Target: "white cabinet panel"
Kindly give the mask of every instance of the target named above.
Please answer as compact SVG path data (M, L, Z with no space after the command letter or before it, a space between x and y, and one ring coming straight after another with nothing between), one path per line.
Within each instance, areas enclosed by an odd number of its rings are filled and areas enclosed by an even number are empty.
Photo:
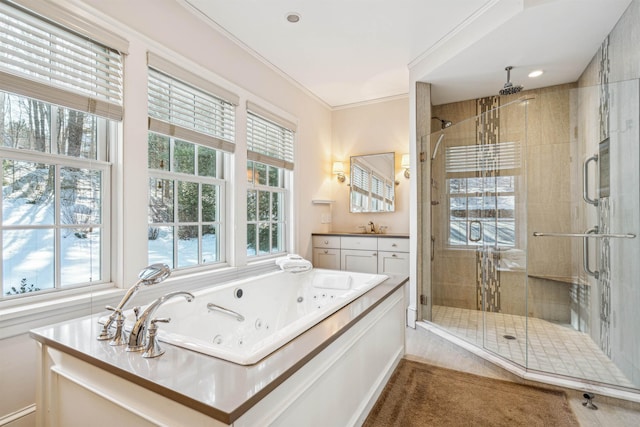
M378 263L377 256L377 251L373 250L359 250L343 249L341 252L341 262L342 270L366 273L377 273L377 267Z
M362 237L352 236L346 237L342 236L341 239L341 244L340 248L343 249L370 250L377 251L378 249L377 237Z
M387 273L392 274L408 274L409 270L409 253L405 252L388 252L380 251L378 254L378 273L383 274Z
M409 239L403 238L378 238L378 251L397 252L409 252Z
M340 270L340 249L326 249L319 247L313 248L313 266L316 268Z
M340 249L341 245L339 236L312 236L312 242L313 248L331 248Z

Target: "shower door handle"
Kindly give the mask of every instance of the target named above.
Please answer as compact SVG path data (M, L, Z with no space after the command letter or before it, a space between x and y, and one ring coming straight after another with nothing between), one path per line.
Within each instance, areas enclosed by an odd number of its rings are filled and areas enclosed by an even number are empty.
M589 195L589 180L588 175L589 167L589 163L598 161L598 154L594 154L594 155L590 157L584 161L583 170L583 198L585 202L593 205L598 207L598 199L591 199Z
M583 268L586 273L596 279L600 278L599 277L599 271L595 271L591 270L590 266L589 255L589 239L592 237L588 235L594 234L597 235L598 231L598 227L596 226L585 232L585 236L583 238Z
M431 248L430 259L432 262L435 258L435 242L436 240L434 236L431 236Z
M482 222L478 220L473 220L469 222L468 235L468 237L469 241L474 242L478 242L482 239L483 233L483 229ZM471 237L472 235L471 230L472 232L472 224L477 223L479 227L479 230L478 237L475 239Z
M533 237L572 237L587 238L585 237L602 239L607 238L630 239L634 239L637 235L633 233L604 233L600 234L586 233L567 233L545 232L533 232Z

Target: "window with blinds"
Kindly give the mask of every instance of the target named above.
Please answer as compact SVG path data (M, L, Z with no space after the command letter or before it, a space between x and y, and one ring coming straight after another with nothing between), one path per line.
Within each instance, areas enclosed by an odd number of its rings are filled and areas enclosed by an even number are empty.
M110 278L110 231L112 165L109 158L110 145L117 141L116 121L122 119L122 56L119 52L75 31L85 31L81 22L73 24L74 32L37 14L0 1L0 160L2 167L0 174L3 183L2 206L3 213L0 223L2 270L0 300L25 296L39 291L56 291L108 282ZM126 51L127 45L119 42L120 48ZM64 17L57 16L62 22L69 23Z
M500 247L514 247L516 240L516 194L515 189L521 163L521 151L519 142L506 142L502 143L451 147L446 148L445 163L449 216L449 244L453 246L474 247L485 245L496 245Z
M186 268L223 263L226 259L225 246L226 233L224 215L226 203L226 183L224 173L225 155L235 151L235 108L237 104L237 96L186 70L150 53L148 57L148 111L149 119L148 158L149 176L148 253L150 262L163 262L174 268Z
M122 118L122 55L117 51L21 10L0 2L0 72L4 90L58 105L118 120Z
M289 245L287 237L287 228L290 223L290 187L292 171L294 166L294 137L296 129L295 124L251 102L247 102L247 175L249 187L247 191L247 256L251 258L285 253Z

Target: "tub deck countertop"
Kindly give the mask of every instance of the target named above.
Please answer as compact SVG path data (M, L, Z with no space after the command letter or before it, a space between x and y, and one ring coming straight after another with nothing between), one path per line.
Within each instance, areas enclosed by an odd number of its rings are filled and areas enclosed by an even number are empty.
M227 424L231 424L363 317L408 281L408 277L396 275L388 279L299 336L275 352L253 365L243 366L164 343L165 354L155 359L143 359L140 353L127 353L124 347L111 347L107 341L96 340L100 327L98 323L99 314L32 330L29 335L38 342L79 359ZM212 390L225 391L211 394Z

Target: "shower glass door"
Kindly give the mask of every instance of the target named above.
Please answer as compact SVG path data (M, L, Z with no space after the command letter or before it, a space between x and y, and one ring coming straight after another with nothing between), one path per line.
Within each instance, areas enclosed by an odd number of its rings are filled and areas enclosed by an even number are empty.
M640 239L636 237L640 228L639 161L639 86L637 80L570 89L567 141L564 152L547 149L540 154L549 160L532 166L537 174L551 178L538 180L538 190L529 186L530 217L529 272L529 329L531 338L528 355L528 368L623 387L640 388L640 341L637 332L640 327L640 289L637 285L640 274ZM553 202L553 209L537 209L530 204L543 196Z
M477 100L474 110L480 114L454 124L449 128L430 135L430 147L424 147L430 154L431 177L430 198L432 259L431 270L432 321L461 338L523 365L525 364L526 349L525 322L513 322L502 315L504 311L521 317L526 315L526 281L525 266L526 231L525 184L523 153L526 147L526 113L528 102L515 101L500 108L498 96ZM450 111L442 113L456 114Z
M640 160L640 86L637 80L587 87L564 85L524 92L511 103L492 97L433 107L433 114L454 121L454 125L422 139L430 181L422 186L423 206L429 217L423 230L422 244L431 246L428 282L423 288L430 317L423 318L448 332L506 360L532 371L639 391L640 385L640 285Z

